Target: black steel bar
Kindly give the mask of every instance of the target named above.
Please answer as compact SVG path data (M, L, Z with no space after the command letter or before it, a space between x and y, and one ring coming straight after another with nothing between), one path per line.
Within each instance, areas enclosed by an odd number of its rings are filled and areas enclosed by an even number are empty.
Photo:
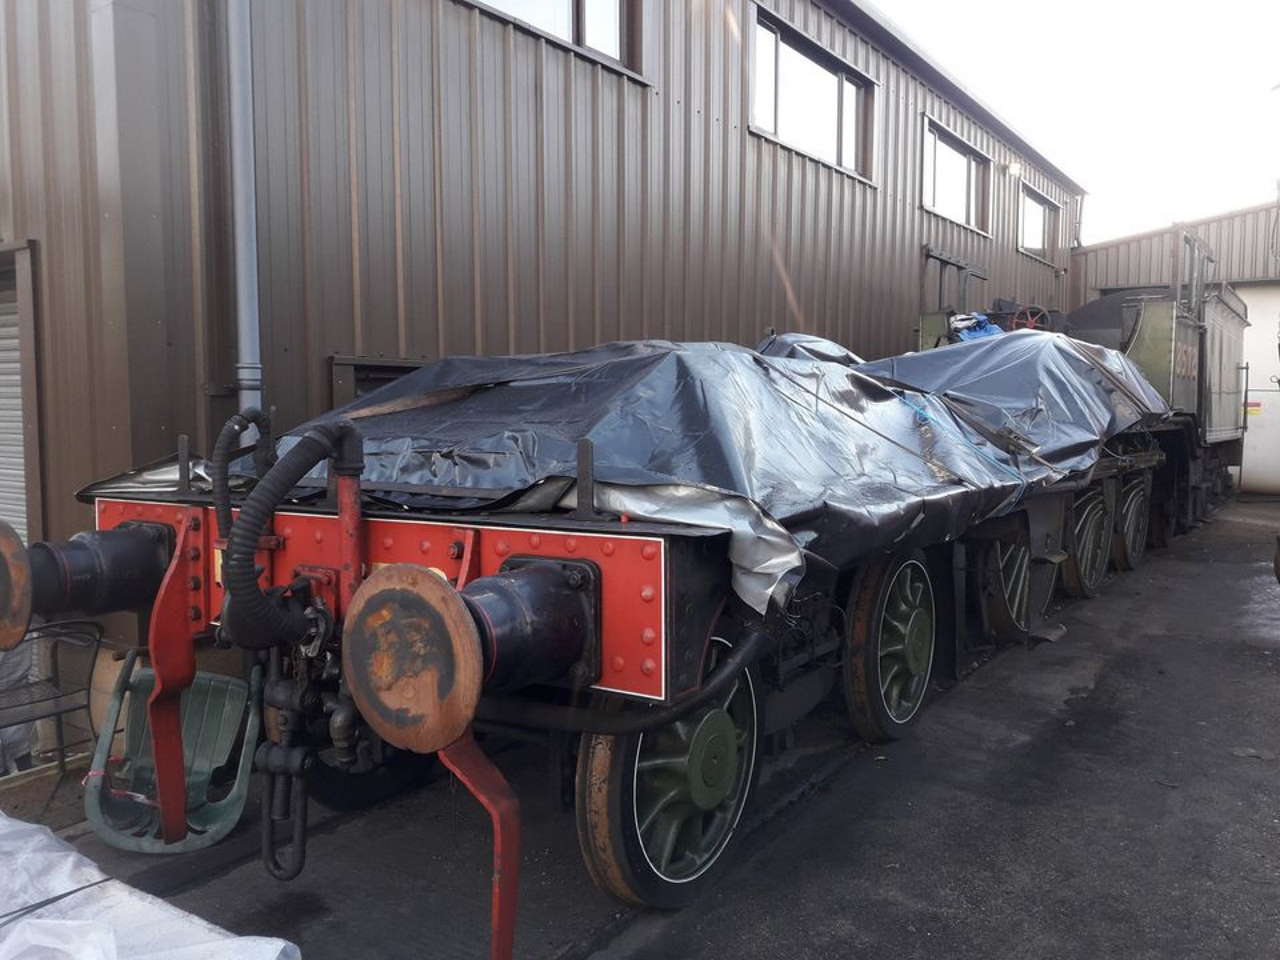
M613 712L517 699L481 698L476 715L477 720L552 730L620 735L650 731L667 725L712 701L728 689L746 667L757 659L769 637L761 628L751 628L699 690L667 706Z

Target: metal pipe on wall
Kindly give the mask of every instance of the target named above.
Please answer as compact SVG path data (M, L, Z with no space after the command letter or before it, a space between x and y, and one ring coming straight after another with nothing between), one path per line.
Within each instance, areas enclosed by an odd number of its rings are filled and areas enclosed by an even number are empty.
M249 0L227 0L227 33L229 80L229 108L236 319L236 383L240 410L262 407L262 373L260 335L253 85L252 30Z

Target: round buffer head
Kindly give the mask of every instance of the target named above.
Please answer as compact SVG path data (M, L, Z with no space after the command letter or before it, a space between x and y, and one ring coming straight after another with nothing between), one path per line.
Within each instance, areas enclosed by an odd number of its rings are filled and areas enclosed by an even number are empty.
M358 588L344 619L342 650L344 677L354 702L366 722L390 745L419 753L433 753L454 742L467 729L477 709L484 669L480 637L473 618L459 593L438 573L415 564L391 564L375 570Z
M32 599L31 572L25 547L16 531L7 523L0 519L0 651L12 650L23 640L30 622Z

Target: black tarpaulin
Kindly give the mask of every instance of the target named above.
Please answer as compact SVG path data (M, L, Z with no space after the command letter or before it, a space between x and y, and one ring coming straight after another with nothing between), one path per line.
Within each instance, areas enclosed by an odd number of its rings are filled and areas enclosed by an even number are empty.
M960 535L969 525L1012 508L1030 487L1091 466L1105 440L1130 426L1163 415L1165 405L1125 357L1052 334L1025 332L862 365L842 347L807 339L798 356L769 356L736 345L654 341L614 343L572 353L502 358L452 358L432 363L320 419L351 418L364 436L366 491L410 510L530 508L555 509L576 473L577 440L593 441L595 473L610 506L642 517L733 528L738 592L759 610L780 582L798 574L800 547L840 566L885 545L935 542ZM740 501L733 510L714 509L718 497Z
M1087 470L1096 463L1103 441L1137 424L1152 425L1168 415L1169 407L1136 367L1124 354L1058 334L1021 331L982 341L965 343L861 364L855 368L881 382L938 395L966 425L1007 450L1035 454L1035 460L1018 466L1032 482L1052 473L1062 474Z
M777 337L763 345L766 353L724 343L617 342L571 353L514 357L454 357L427 365L321 418L350 418L364 435L366 501L409 511L557 511L573 505L579 438L592 440L599 507L634 517L729 529L735 591L757 611L785 595L804 569L804 550L842 567L878 549L933 543L957 537L976 522L1012 510L1031 490L1092 467L1109 437L1167 416L1166 405L1133 365L1119 353L1054 334L1025 331L864 364L839 345L802 335ZM168 463L88 487L86 497L168 489L176 473ZM307 496L326 483L321 465L294 495ZM248 457L239 461L238 489L252 482ZM280 441L285 448L310 426L305 423Z

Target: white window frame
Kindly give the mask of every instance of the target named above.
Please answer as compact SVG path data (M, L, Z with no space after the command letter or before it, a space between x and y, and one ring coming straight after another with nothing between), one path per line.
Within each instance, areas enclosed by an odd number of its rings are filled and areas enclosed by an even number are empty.
M1031 258L1050 265L1056 265L1055 260L1059 252L1059 241L1061 228L1063 207L1025 179L1020 179L1018 190L1017 220L1015 237L1018 251ZM1023 228L1023 204L1029 201L1036 202L1044 209L1046 249L1041 253L1026 246L1022 232Z
M871 186L876 186L878 133L878 81L863 72L776 15L764 11L757 5L750 33L750 81L745 106L749 131L823 165L839 171ZM834 162L814 154L779 136L777 132L780 106L778 67L783 42L802 56L833 74L837 81L836 122L836 158ZM757 122L755 115L755 94L761 67L756 58L756 31L759 27L767 30L775 36L773 75L773 122L767 126ZM846 80L853 85L858 100L855 116L858 127L855 142L857 156L851 165L844 155L845 135Z
M571 37L567 38L531 23L496 5L497 0L457 0L497 19L508 22L523 31L582 57L592 60L628 77L648 84L648 80L640 72L641 55L639 37L642 32L639 20L643 6L636 0L617 0L619 8L620 58L585 43L585 0L568 0L571 6Z
M994 187L994 163L991 156L932 115L926 112L922 115L921 134L922 139L919 198L922 209L949 222L991 238L992 198ZM974 183L968 183L966 189L971 203L980 215L980 223L976 224L960 220L935 208L926 198L926 174L934 168L933 158L928 156L927 150L931 133L947 143L954 150L967 156L971 173L976 166L983 170L985 183L981 184L980 196L973 197Z

